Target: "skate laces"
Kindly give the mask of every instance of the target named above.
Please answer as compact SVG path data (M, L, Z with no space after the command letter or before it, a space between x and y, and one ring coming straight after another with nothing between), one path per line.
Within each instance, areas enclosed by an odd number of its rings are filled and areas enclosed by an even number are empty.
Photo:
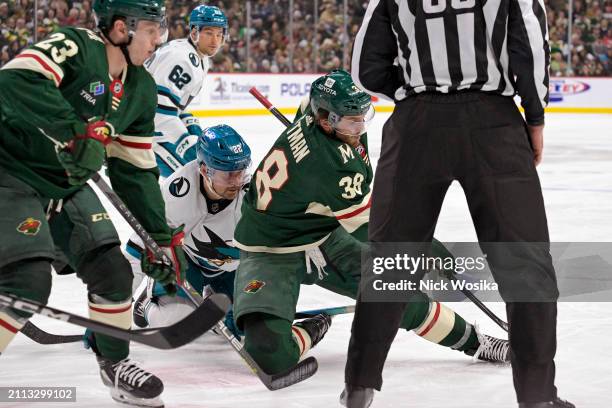
M305 250L306 272L308 274L312 273L311 262L314 264L317 270L319 280L323 280L328 274L324 268L327 264L324 256L319 247L316 247L311 249Z
M146 312L147 308L150 304L153 297L153 290L155 283L153 279L149 277L145 277L147 283L145 287L140 295L134 303L134 307L133 314L137 315L141 317L146 320Z
M112 366L115 371L115 377L114 382L115 388L118 388L119 380L121 379L132 386L136 385L139 387L153 375L137 365L138 363L128 358L126 358L112 365Z
M133 311L133 314L145 318L145 314L146 304L146 299L144 299L144 300L136 302L135 307Z
M480 344L473 356L473 359L480 359L503 362L506 362L509 348L509 341L504 340L487 335L481 333L477 324L474 324L475 331Z

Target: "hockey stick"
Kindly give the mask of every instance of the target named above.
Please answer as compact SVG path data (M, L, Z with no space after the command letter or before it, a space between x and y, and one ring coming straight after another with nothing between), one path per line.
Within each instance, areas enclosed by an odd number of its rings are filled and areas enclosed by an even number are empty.
M180 321L170 326L152 329L128 330L93 320L61 310L46 306L36 302L3 292L0 296L0 305L31 313L41 314L41 315L70 323L116 338L128 341L133 341L161 349L173 349L186 344L197 338L210 329L225 315L230 303L226 295L218 294L212 295L192 313Z
M29 321L23 326L20 332L32 340L40 344L46 345L78 342L83 339L83 334L67 335L59 335L50 333L43 330Z
M349 313L353 313L355 310L355 305L346 305L348 306L343 306L327 308L315 309L302 311L300 312L296 312L295 317L297 319L308 318L314 316L318 314L326 314L332 316Z
M21 329L21 332L31 339L41 344L55 344L76 342L82 340L82 335L57 335L46 332L29 322ZM332 316L343 314L353 313L355 310L355 305L348 305L346 306L342 306L317 309L313 309L296 312L294 319L308 318L323 313Z
M316 373L318 366L317 360L312 356L305 359L300 362L293 367L280 373L274 374L267 374L244 348L244 346L229 329L221 319L216 325L216 331L222 335L232 347L237 352L266 387L271 391L282 389L307 379ZM197 306L202 302L202 298L198 292L185 280L182 286L190 300Z
M229 298L222 294L216 294L211 296L204 301L188 316L171 326L159 328L138 330L127 330L57 309L7 293L0 293L0 305L13 308L31 313L35 313L90 329L109 336L128 341L133 341L161 349L170 349L179 347L190 342L215 326L225 315L230 305ZM92 178L113 204L124 210L122 214L129 223L131 219L135 224L134 228L146 244L151 243L150 251L165 256L163 252L128 210L120 199L100 177L96 172Z
M484 313L499 326L505 331L508 332L509 328L507 322L500 318L492 311L469 290L461 287L460 291L469 299ZM445 276L452 281L456 281L455 275Z
M467 289L463 288L459 290L478 307L484 313L489 317L504 330L508 333L508 323L500 318L485 305L470 291ZM291 122L277 109L273 106L271 102L254 87L252 87L249 91L253 96L287 127L291 125ZM454 277L447 277L450 279L456 279Z
M291 123L277 108L273 106L271 102L254 87L253 87L248 91L263 105L267 108L270 113L271 113L280 121L286 126L289 127Z
M196 311L205 305L209 303L209 299L223 296L228 303L224 310L223 315L216 319L213 325L207 329L215 327L240 355L262 382L270 390L281 389L311 377L319 369L315 358L310 357L299 363L294 367L282 373L271 375L265 373L247 352L242 345L229 330L221 319L229 307L229 299L224 295L214 294L205 299L185 280L179 285L197 308ZM165 253L159 247L108 184L96 172L91 178L142 240L144 245L159 258L167 258ZM193 312L188 318L196 312Z

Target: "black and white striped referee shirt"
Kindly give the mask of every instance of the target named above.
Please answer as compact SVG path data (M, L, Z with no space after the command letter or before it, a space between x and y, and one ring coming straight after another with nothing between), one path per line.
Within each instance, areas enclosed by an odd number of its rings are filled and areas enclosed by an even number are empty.
M352 61L352 76L357 85L372 94L398 101L420 92L453 92L463 90L476 90L509 96L520 95L528 123L532 125L544 123L544 108L548 101L548 83L549 50L547 24L543 0L370 0L361 28L355 39Z

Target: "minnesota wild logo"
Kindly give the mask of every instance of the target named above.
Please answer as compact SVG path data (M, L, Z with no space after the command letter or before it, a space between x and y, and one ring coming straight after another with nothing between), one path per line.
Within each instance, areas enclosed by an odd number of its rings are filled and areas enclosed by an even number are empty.
M25 220L26 221L21 222L17 228L16 228L18 232L20 232L26 235L35 235L39 232L41 224L41 221L35 219L31 217L30 217Z
M264 285L265 287L265 282L258 280L251 280L246 286L243 291L246 293L255 293L260 290Z

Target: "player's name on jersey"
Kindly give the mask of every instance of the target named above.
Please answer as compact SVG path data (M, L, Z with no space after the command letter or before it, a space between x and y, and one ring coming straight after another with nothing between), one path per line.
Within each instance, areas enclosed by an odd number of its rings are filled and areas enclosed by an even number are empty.
M299 124L289 131L287 139L288 139L293 156L296 163L298 163L305 157L310 153L310 151L303 133L301 126L301 121Z
M416 290L425 291L459 291L463 290L478 291L498 291L498 287L497 283L488 281L483 279L476 281L455 280L451 281L428 280L424 279L417 282L409 280L401 280L397 282L387 282L379 279L373 281L372 286L375 291L412 291Z

